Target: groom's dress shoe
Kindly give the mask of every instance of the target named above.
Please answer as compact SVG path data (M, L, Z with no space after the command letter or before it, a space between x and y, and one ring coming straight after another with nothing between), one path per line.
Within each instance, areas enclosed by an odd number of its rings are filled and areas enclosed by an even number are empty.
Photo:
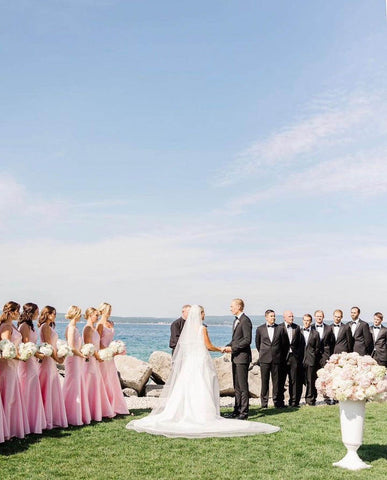
M235 418L239 417L239 413L237 413L233 412L229 414L225 414L224 417L227 418Z
M248 415L240 415L236 417L238 418L236 419L242 420L246 420L248 419Z

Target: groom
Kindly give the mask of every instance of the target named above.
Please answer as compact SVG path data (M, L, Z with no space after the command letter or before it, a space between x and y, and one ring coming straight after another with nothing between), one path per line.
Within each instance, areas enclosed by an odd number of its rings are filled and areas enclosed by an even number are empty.
M235 318L233 325L232 341L223 350L231 354L233 382L235 393L235 401L234 410L231 417L246 421L248 417L249 403L248 374L248 367L252 359L250 346L252 335L252 324L249 318L243 313L244 307L244 301L238 298L231 301L230 309Z

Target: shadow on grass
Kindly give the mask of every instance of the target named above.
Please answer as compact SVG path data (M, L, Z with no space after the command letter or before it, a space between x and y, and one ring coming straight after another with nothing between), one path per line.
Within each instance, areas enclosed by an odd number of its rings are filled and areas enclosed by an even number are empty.
M380 459L387 459L387 444L366 444L361 446L358 452L363 461L367 462L371 462Z

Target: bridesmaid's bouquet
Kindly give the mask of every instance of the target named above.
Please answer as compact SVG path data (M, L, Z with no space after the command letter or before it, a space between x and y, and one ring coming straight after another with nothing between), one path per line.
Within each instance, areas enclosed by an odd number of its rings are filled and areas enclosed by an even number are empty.
M32 342L27 342L25 343L21 343L18 348L19 354L19 358L24 361L26 361L30 358L33 357L38 350L38 348L36 344Z
M126 352L126 346L124 342L120 340L115 341L113 340L109 345L109 347L107 347L113 351L113 354L125 354Z
M93 344L91 343L86 343L88 344L84 344L81 348L81 352L86 358L87 356L86 361L89 361L89 358L93 356L95 352L95 348Z
M113 350L109 347L99 350L98 354L101 360L105 361L112 360L114 356L114 354Z
M319 392L326 396L340 401L351 400L355 401L372 400L387 400L387 371L386 367L378 365L376 361L371 357L367 355L361 357L357 352L349 353L333 354L330 358L325 366L317 372L318 378L316 382L316 386Z
M17 356L17 351L16 347L10 340L5 339L1 341L0 342L0 348L1 358L6 359L13 359Z
M57 343L57 354L58 358L65 358L68 356L73 356L73 352L72 350L66 341L62 340L58 340Z
M47 357L51 357L54 351L52 345L46 342L43 342L39 347L39 353L40 353Z

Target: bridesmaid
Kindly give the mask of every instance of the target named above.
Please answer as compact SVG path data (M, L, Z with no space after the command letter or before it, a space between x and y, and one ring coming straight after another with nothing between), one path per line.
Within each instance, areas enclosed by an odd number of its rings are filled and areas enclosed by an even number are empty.
M65 362L65 378L63 388L64 399L68 423L72 425L78 425L89 424L91 420L89 405L85 386L84 371L84 356L80 351L82 342L81 335L77 327L77 324L81 317L81 309L76 306L71 306L68 311L65 317L70 321L65 333L66 339L74 355L66 357Z
M91 307L85 311L85 317L87 323L83 330L83 340L85 344L92 343L95 348L95 355L87 359L84 365L84 370L86 389L88 397L91 416L92 420L100 421L104 417L109 417L111 418L115 416L113 409L109 401L107 394L97 362L102 362L98 355L98 351L100 347L100 337L95 327L95 324L98 319L98 312L95 308Z
M40 338L42 342L49 343L53 348L53 353L51 357L44 357L40 365L39 377L47 424L46 428L50 430L56 427L67 427L68 425L62 391L60 383L59 374L57 371L56 363L63 363L63 359L57 358L57 342L58 336L52 326L55 325L56 309L50 306L45 306L40 315L38 325L40 328Z
M127 415L129 412L122 392L117 370L113 359L100 363L100 368L102 376L109 400L115 413ZM97 326L97 330L100 336L100 348L103 349L107 347L114 338L114 323L108 318L110 317L112 308L110 304L106 303L102 303L98 308L101 318Z
M41 354L36 352L36 357L32 357L25 361L20 361L18 367L18 373L22 396L25 400L26 412L28 418L30 433L42 434L42 430L46 428L46 420L41 391L39 379L39 375L38 358L42 359L45 357ZM33 320L37 319L39 314L39 310L37 305L33 303L27 303L23 306L23 310L18 323L18 329L22 336L23 343L32 342L36 344L38 339L38 335L34 327Z
M0 443L2 443L7 439L9 438L9 433L8 424L5 417L4 410L2 405L1 394L0 397Z
M13 437L24 438L25 435L29 433L29 425L24 403L24 399L27 403L28 399L22 397L17 371L19 362L17 358L13 359L8 359L0 358L0 395L3 407L5 420L5 429L3 421L3 429L5 439ZM15 302L11 301L4 305L2 313L0 317L0 340L8 340L14 343L17 348L21 342L22 336L14 326L12 322L18 320L19 316L20 305Z

